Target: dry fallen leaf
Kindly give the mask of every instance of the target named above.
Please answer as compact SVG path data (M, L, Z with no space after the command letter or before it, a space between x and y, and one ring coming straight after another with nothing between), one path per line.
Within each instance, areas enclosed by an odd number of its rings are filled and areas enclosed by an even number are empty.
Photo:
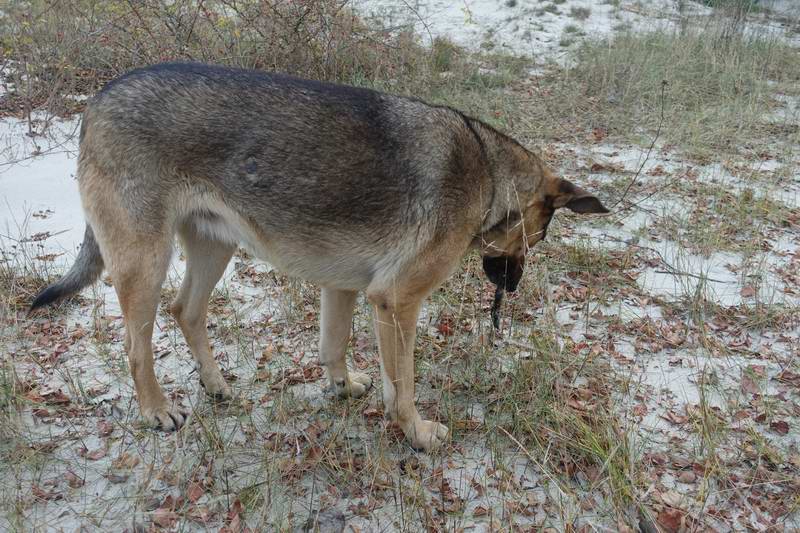
M452 316L444 314L440 319L436 326L436 330L443 336L452 336L454 333L454 320Z
M78 454L83 457L89 460L99 460L107 455L107 449L101 448L91 451L84 447L84 448L79 449Z
M688 417L684 415L681 415L670 410L665 412L661 417L670 422L676 425L680 425L684 424L688 421Z
M661 493L660 498L662 502L671 507L680 508L682 507L683 496L678 492L673 490L669 490Z
M121 484L127 482L130 477L129 473L110 472L110 473L105 474L106 479L113 484Z
M619 519L617 523L617 527L618 527L617 531L620 533L635 533L635 530L630 526L626 524Z
M97 425L98 431L98 435L101 437L105 437L110 436L114 429L114 426L109 422L104 420L100 420Z
M210 521L212 517L212 514L208 507L202 506L192 506L186 514L188 518L196 522L202 523L206 523Z
M157 525L164 528L170 528L176 523L178 519L178 515L173 511L169 509L165 508L159 508L154 511L153 516L153 522Z
M792 385L797 388L800 388L800 374L792 372L788 370L785 370L778 375L777 375L775 379L782 383Z
M131 469L135 467L140 461L139 457L133 455L126 452L122 452L112 463L112 467L116 469Z
M191 482L188 486L186 492L187 497L190 502L195 503L204 495L205 491L201 484L195 482Z
M683 518L683 514L680 510L672 508L666 508L658 513L657 520L660 526L668 533L678 533L681 529Z
M744 286L741 290L740 293L743 298L750 298L755 297L756 293L756 291L752 286L746 285L748 286Z
M71 488L80 488L85 484L85 480L79 477L73 472L71 470L67 470L65 474L65 479L67 480L68 484Z
M39 500L59 500L63 498L63 496L61 493L53 491L47 491L38 486L34 484L31 489L31 493Z
M743 392L751 394L757 394L760 392L760 388L758 386L752 378L746 374L743 374L740 384L740 387Z
M782 420L780 421L774 421L770 423L770 429L781 435L785 435L788 434L790 428L788 422Z

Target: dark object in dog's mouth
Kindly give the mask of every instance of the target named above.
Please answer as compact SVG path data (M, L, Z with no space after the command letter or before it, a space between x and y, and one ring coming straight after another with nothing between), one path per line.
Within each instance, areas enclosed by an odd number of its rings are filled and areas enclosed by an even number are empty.
M493 304L491 308L491 314L492 322L494 329L499 331L500 327L500 321L499 312L505 290L498 286L496 289L494 297Z
M502 256L498 257L483 257L483 269L489 280L496 285L496 289L493 303L491 311L492 322L496 330L499 330L500 319L499 312L503 297L506 291L511 292L515 291L522 276L524 268L524 256L520 258L513 256Z

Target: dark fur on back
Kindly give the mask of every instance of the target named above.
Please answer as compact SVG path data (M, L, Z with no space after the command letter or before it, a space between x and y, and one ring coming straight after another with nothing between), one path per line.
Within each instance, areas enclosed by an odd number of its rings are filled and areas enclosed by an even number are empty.
M374 232L387 219L413 224L430 215L440 200L461 202L468 199L444 198L444 194L472 194L474 184L458 184L465 162L478 160L464 153L464 141L479 155L478 138L469 120L450 108L429 106L421 101L388 95L368 89L300 79L284 75L196 64L164 64L131 72L107 85L92 102L84 120L100 131L108 124L108 159L101 152L93 156L102 165L115 166L118 152L133 149L150 155L138 160L137 171L155 173L167 166L175 176L190 176L223 195L227 203L247 209L252 220L265 231L277 231L303 223L313 235L330 226L360 228L378 238L385 236ZM164 183L154 189L150 183L137 192L155 207L174 184ZM131 191L144 181L127 169L119 169L120 178ZM141 217L157 224L160 208ZM251 212L254 205L269 206L262 212ZM467 133L468 139L456 138L458 132Z

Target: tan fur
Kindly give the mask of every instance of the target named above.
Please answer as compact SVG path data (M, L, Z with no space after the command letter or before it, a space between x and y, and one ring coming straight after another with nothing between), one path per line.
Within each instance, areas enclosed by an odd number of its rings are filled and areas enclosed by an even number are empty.
M180 326L198 366L201 382L209 394L224 399L230 398L231 393L211 352L206 327L207 312L209 299L214 287L222 275L235 250L235 245L220 243L214 243L197 234L196 228L186 224L178 232L186 258L186 273L178 294L169 309Z
M88 224L81 259L65 279L42 292L32 308L84 288L100 275L103 265L109 271L122 308L126 329L125 345L143 418L148 424L166 429L179 429L189 414L169 402L156 379L151 342L160 293L177 235L186 254L186 276L170 308L197 363L202 384L210 395L227 398L232 394L212 354L206 330L208 300L239 242L283 271L322 286L319 354L333 392L340 397L362 397L373 383L368 375L348 371L345 359L357 293L364 291L373 310L379 349L385 408L415 447L429 451L441 446L449 433L445 425L422 418L415 405L414 351L417 319L424 299L450 275L470 248L484 256L484 270L495 284L512 291L521 277L526 252L542 238L555 210L563 206L582 213L607 212L597 198L553 174L535 154L488 126L455 111L352 88L346 100L338 100L344 88L324 90L310 81L303 91L317 91L316 100L301 92L307 106L282 121L285 105L270 101L284 93L291 96L302 81L260 83L236 93L270 109L249 132L267 139L296 136L276 150L268 144L249 147L215 144L186 124L205 125L206 113L198 114L193 98L179 104L153 95L182 71L173 65L162 80L157 69L118 82L85 112L78 171L81 196ZM349 122L328 122L330 102L353 107ZM205 96L205 105L226 113L220 104L226 97L219 86ZM213 67L197 90L205 91L212 75L225 85L233 78ZM513 287L506 282L509 261L517 266ZM374 136L386 135L386 144L372 144ZM316 156L304 158L305 145ZM176 99L184 91L163 93ZM180 121L168 114L180 109ZM151 94L151 99L143 102L139 94ZM315 130L325 124L327 136ZM375 108L385 122L375 121ZM148 120L124 122L143 115Z
M320 326L321 334L319 349L320 363L326 367L331 390L340 397L360 397L372 386L372 380L367 374L348 372L346 365L345 355L350 336L353 313L358 292L350 291L345 291L323 287L321 291L321 322Z

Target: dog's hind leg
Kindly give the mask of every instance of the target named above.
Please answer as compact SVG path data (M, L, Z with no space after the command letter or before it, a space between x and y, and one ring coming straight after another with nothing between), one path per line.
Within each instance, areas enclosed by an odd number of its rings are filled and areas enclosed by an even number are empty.
M222 275L237 245L209 239L199 234L194 224L188 223L179 228L178 234L186 257L186 273L178 294L171 305L170 310L180 327L198 367L201 383L209 395L221 399L230 398L231 392L210 349L206 326L208 304L211 293Z
M338 397L361 397L372 386L372 379L366 374L354 372L348 372L346 365L346 351L350 336L353 315L357 294L353 291L346 291L327 288L322 288L321 295L321 334L319 350L321 364L326 367L331 389Z
M116 179L96 164L97 151L91 148L96 139L90 133L81 141L81 153L78 165L81 200L105 265L111 277L122 311L126 331L125 346L142 416L147 424L167 430L177 429L185 423L188 413L168 400L156 379L152 346L152 336L163 282L166 276L173 249L173 234L158 192L145 186L147 178L132 173Z
M168 430L181 428L189 413L172 404L163 393L155 375L152 346L152 335L162 285L165 278L171 254L171 240L159 243L157 238L127 234L118 226L110 240L106 231L96 232L101 236L104 255L110 257L109 268L122 310L126 327L126 348L142 416L148 425Z

